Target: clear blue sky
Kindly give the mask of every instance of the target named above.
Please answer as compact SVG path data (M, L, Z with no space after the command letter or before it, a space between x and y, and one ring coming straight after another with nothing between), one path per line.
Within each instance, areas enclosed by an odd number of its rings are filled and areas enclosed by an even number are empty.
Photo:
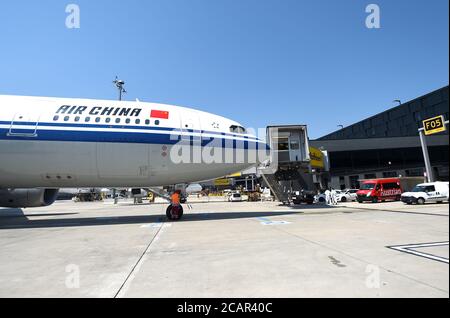
M215 113L235 119L250 127L264 127L270 124L309 124L310 137L315 138L336 130L338 124L348 125L393 106L393 99L408 100L449 84L449 33L448 0L346 0L310 1L292 0L113 0L29 1L2 1L0 9L0 94L34 95L115 99L116 93L111 82L116 74L126 80L128 93L125 98L187 106ZM377 3L381 9L381 30L367 29L365 6L371 3ZM68 3L77 3L81 10L81 29L67 29L65 8Z

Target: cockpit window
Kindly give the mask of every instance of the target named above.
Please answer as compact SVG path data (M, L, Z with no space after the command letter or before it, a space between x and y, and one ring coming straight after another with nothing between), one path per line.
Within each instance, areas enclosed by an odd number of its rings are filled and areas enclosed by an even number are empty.
M230 132L235 133L241 134L245 134L246 133L246 129L243 127L235 125L231 125L233 126L230 126Z

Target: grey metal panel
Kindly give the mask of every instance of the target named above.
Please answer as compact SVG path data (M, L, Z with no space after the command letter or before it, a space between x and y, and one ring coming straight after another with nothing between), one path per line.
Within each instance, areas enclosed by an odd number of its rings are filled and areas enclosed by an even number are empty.
M420 147L420 140L418 135L414 137L403 137L381 138L352 139L350 140L311 140L310 143L313 147L322 147L329 152L338 151L352 151L368 149L394 149L403 148ZM429 146L436 146L449 145L448 135L427 136L427 142Z
M417 127L422 125L422 120L439 115L444 115L448 121L449 108L448 95L449 86L447 86L433 92L371 117L343 129L327 135L318 139L323 140L358 139L361 138L379 138L387 136L393 137L402 136L417 136ZM386 134L386 131L380 127L382 123L391 127ZM391 128L395 126L401 126L395 131ZM407 125L407 128L402 127Z
M424 99L425 107L429 107L439 103L442 102L442 94L441 92L437 92L432 94L431 94Z
M420 101L414 101L409 104L409 111L411 112L415 112L420 110L421 106L421 105Z

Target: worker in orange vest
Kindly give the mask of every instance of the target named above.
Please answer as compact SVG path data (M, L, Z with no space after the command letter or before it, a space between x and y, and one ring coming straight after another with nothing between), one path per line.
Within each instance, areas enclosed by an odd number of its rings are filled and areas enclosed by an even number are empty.
M171 199L171 203L173 206L177 206L180 205L181 195L181 190L177 190L172 194Z

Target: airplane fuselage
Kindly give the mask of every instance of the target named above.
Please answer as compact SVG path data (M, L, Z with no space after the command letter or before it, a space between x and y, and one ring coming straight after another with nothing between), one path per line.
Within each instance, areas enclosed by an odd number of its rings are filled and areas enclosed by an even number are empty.
M217 115L182 107L133 101L116 101L10 96L0 96L0 188L51 188L74 187L147 187L208 180L243 170L255 165L261 159L255 153L267 150L265 143L246 132L239 123Z

